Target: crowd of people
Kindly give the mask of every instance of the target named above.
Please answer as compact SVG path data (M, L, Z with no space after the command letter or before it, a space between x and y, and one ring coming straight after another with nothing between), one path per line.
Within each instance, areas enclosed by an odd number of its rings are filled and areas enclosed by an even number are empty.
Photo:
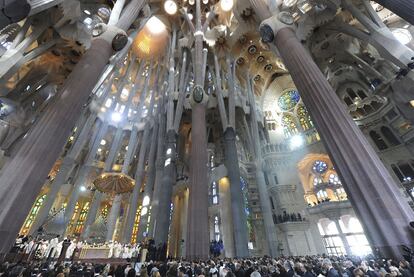
M117 242L94 244L73 240L66 238L62 240L57 236L50 240L35 240L30 237L18 236L13 252L21 253L20 258L2 264L0 268L0 277L124 277L266 277L393 277L397 276L406 277L414 276L414 267L413 261L385 259L371 257L325 256L304 256L272 258L268 257L241 259L222 258L223 248L221 241L211 241L210 252L211 259L203 261L188 261L181 259L166 259L167 245L155 246L155 242L150 239L140 244L121 244ZM86 247L109 249L107 263L103 264L82 263L76 254Z
M289 214L285 211L284 210L283 214L275 215L274 218L275 223L295 222L300 221L305 221L306 219L302 217L303 216L299 213L293 213Z
M414 276L414 267L408 262L403 260L399 262L393 260L371 259L363 259L356 257L347 257L305 256L303 257L282 257L275 259L269 257L242 259L213 258L205 261L191 261L168 259L166 261L158 262L149 261L141 262L126 259L125 263L112 264L98 264L75 262L67 262L61 263L54 261L43 262L37 261L27 263L23 262L13 263L5 262L0 266L0 277L134 277L138 276L143 277L317 277L366 277L391 277L398 276L407 277Z

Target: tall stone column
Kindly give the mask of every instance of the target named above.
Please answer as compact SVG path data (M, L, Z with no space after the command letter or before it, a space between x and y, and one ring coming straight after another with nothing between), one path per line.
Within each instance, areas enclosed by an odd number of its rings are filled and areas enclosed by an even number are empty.
M195 86L192 95L193 104L192 107L191 156L190 173L188 221L186 257L190 259L196 259L194 258L204 259L209 256L208 208L208 189L207 178L208 174L207 169L208 158L207 149L206 114L206 108L207 96L204 91L204 81L205 65L203 62L203 36L201 22L201 5L200 0L196 0L196 32L194 33L195 39L195 61L194 59Z
M291 75L293 80L301 95L303 101L309 111L316 126L341 178L344 182L344 187L357 214L361 220L367 233L372 247L381 251L384 256L398 258L402 257L401 245L413 246L414 234L409 225L414 218L414 214L384 165L365 137L352 119L328 82L308 53L299 41L292 30L284 25L275 16L263 22L261 29L262 38L266 42L274 42Z
M255 152L256 164L256 180L259 193L260 202L261 210L263 218L265 235L266 237L268 254L272 256L278 256L278 247L277 249L278 242L276 236L276 231L273 220L271 207L266 183L263 168L263 159L261 153L260 139L258 127L258 123L256 111L256 104L252 89L251 81L249 76L247 76L248 97L250 104L250 109L252 136L252 140Z
M181 231L180 240L181 238L179 249L179 257L186 257L187 254L186 241L188 226L188 214L189 194L189 190L185 189L183 193L182 204L181 203L182 209L181 217L180 220L180 233Z
M110 212L108 216L107 224L107 228L106 241L111 241L114 234L116 223L120 213L122 201L122 195L118 193L114 198L112 206ZM132 157L134 153L134 147L137 143L138 139L138 131L135 125L132 127L131 134L129 140L127 153L125 155L124 161L122 169L122 173L127 175Z
M129 205L128 213L126 218L126 222L124 232L121 241L125 243L130 242L137 211L138 205L139 194L141 186L145 173L145 159L149 141L150 127L146 125L144 132L143 139L141 144L138 158L138 162L135 175L135 186L130 198Z
M143 198L148 197L151 201L152 197L152 193L154 185L155 173L155 161L157 144L155 143L158 133L158 125L159 124L155 123L153 129L151 137L151 144L148 156L149 156L148 161L147 179L143 194ZM144 234L147 230L148 220L150 214L148 211L147 214L141 216L139 221L137 241L139 242L144 239Z
M93 164L94 159L99 146L102 139L105 135L108 129L108 124L105 122L103 122L95 138L86 158L85 163L81 167L75 182L67 204L65 209L64 216L64 222L61 227L60 232L62 234L64 233L71 218L75 209L76 204L80 195L80 187L85 184L88 176L93 168L92 164Z
M8 252L12 245L18 232L33 204L49 171L58 157L76 121L94 86L113 53L112 45L119 51L126 34L121 32L127 30L135 20L144 4L145 0L131 0L116 26L111 26L100 36L93 40L90 47L68 77L61 89L57 94L55 103L49 106L36 124L28 133L15 157L3 168L3 173L0 179L1 186L0 191L0 235L2 239L0 243L0 257Z
M75 166L75 162L84 146L88 142L89 134L96 119L96 114L91 114L88 118L81 130L79 135L69 153L66 157L63 158L62 164L52 184L50 189L47 194L43 204L37 215L35 220L31 227L30 233L32 234L37 231L40 226L45 223L51 209L58 193L61 187L64 183ZM96 125L99 127L99 121ZM96 136L97 129L95 134ZM95 136L92 136L93 139Z
M169 240L168 245L169 243L168 252L168 256L174 257L178 257L178 253L180 244L181 244L180 231L180 214L182 213L182 209L181 205L182 203L180 194L178 192L178 194L174 196L173 205L173 213L172 215L170 231Z
M231 188L230 186L231 201L232 217L235 252L235 257L245 257L249 256L248 245L248 241L247 220L245 212L245 206L244 199L240 182L240 173L238 161L238 156L236 144L235 121L235 100L234 79L233 72L230 60L227 60L228 69L229 93L229 115L227 118L222 90L222 85L220 65L218 61L218 57L214 55L216 78L216 87L219 111L222 123L224 135L225 164L228 171L228 176L230 180Z
M163 172L162 185L162 189L160 192L159 199L158 208L155 220L156 220L155 224L154 239L156 244L163 243L167 243L168 239L169 226L170 222L170 213L171 209L170 207L172 195L172 190L176 180L176 139L177 135L173 130L169 130L167 134L166 143L166 153L164 167Z
M193 259L198 258L203 259L208 257L209 253L208 213L208 195L207 172L208 155L207 154L207 138L206 134L205 109L204 104L196 104L192 110L192 128L191 135L192 139L191 152L190 177L188 216L188 221L186 255L187 259Z
M230 182L231 205L233 224L233 231L235 251L235 255L238 257L249 257L248 242L248 237L247 222L244 199L240 179L240 175L237 150L234 129L230 127L225 131L224 136L225 164Z
M96 190L93 197L84 225L83 230L81 237L84 239L89 236L90 230L91 225L95 222L98 211L104 196L104 193L100 192L101 191ZM111 170L117 154L122 143L123 133L123 127L118 127L115 133L108 156L105 161L103 172L110 172Z
M414 25L414 2L410 0L376 0L374 1L378 3L396 14L411 24Z

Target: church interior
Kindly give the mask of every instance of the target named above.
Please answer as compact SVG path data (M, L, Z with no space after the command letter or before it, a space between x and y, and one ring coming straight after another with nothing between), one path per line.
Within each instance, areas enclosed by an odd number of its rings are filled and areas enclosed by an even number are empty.
M325 255L382 255L386 257L401 257L414 243L414 2L406 0L36 0L0 0L0 258L8 254L19 234L44 241L56 237L86 242L95 252L86 248L82 255L101 255L97 249L108 250L108 244L134 245L150 240L156 245L162 245L169 257L206 258L211 254L211 244L220 244L223 257Z

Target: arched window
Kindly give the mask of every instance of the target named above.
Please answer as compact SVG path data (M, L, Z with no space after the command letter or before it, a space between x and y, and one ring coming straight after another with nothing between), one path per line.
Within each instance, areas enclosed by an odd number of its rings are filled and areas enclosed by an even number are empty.
M214 237L216 241L219 241L220 239L220 227L219 216L217 215L215 216L214 217Z
M355 92L354 93L353 89L349 88L346 89L348 95L349 95L352 100L355 100L353 99L357 98L357 96Z
M358 90L357 93L360 98L361 99L365 99L367 96L365 92L361 90Z
M295 118L290 114L284 114L282 118L282 123L284 130L285 136L289 137L294 135L298 133L298 131L297 126L295 122Z
M399 141L392 131L386 126L382 126L380 130L381 130L381 133L385 138L392 146L399 145L400 143Z
M370 131L369 135L379 150L384 150L388 148L387 144L385 142L379 134L375 131Z
M218 203L218 190L217 183L214 181L213 180L211 187L211 194L212 200L211 200L213 205L219 204Z
M308 130L313 127L313 123L312 122L309 114L304 105L299 105L297 111L297 113L299 120L301 126L304 131Z
M46 197L46 194L39 196L36 200L26 220L20 233L23 234L27 234L35 219Z
M296 106L300 99L300 95L299 95L298 91L294 90L287 90L279 97L278 102L278 106L284 111L288 111L292 109Z
M317 186L322 183L322 179L319 177L314 177L313 181L313 185L316 186Z
M329 183L334 185L338 185L342 183L340 181L338 177L338 176L332 173L329 176Z
M404 177L400 170L399 169L396 165L391 165L391 167L393 171L398 178L400 182L403 182L404 181Z
M352 99L348 96L345 96L343 99L344 101L347 105L348 106L352 105L353 103Z
M324 190L319 190L317 193L317 197L319 201L320 199L320 201L325 199L328 198L328 195L326 191Z

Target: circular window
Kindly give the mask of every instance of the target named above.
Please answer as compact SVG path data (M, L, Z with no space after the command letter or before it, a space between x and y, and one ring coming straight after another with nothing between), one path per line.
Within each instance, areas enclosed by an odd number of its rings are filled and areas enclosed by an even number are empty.
M296 106L300 99L300 96L297 90L291 89L293 90L288 90L281 95L278 100L278 105L281 109L285 111L289 111L290 110Z
M322 161L318 160L317 162L316 160L313 166L313 168L312 168L315 173L321 174L327 171L328 167L326 163Z

